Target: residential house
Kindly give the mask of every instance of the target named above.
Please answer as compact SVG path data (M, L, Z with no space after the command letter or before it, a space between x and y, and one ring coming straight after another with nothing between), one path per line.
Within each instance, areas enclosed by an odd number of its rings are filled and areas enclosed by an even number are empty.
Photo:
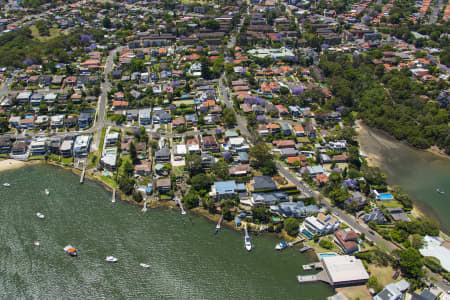
M165 147L163 147L163 148L157 151L156 150L155 157L155 161L158 163L169 163L170 161L170 156L171 154L169 148Z
M311 237L315 234L320 234L318 235L327 234L333 232L338 229L341 223L338 219L330 215L324 215L323 213L319 213L318 217L312 216L306 218L301 226L301 232L305 234L306 236Z
M87 156L89 152L89 148L91 139L91 136L87 135L81 135L76 137L73 152L74 150L74 155L77 157L83 157Z
M210 152L208 151L215 152L220 152L220 147L215 138L213 137L215 136L202 136L202 151Z
M269 191L273 191L277 190L277 187L275 183L270 176L254 176L252 182L253 180L253 189L251 189L255 192Z
M410 220L410 218L409 218L401 207L391 207L387 208L391 216L394 221L405 221L409 222Z
M27 146L26 142L22 141L17 141L12 144L11 154L14 155L25 155L27 152Z
M407 281L403 279L403 280L393 283L387 285L383 290L373 297L373 300L398 300L403 299L403 294L409 289L410 285Z
M79 117L78 120L79 129L80 128L85 128L90 126L92 121L93 121L93 117L92 113L88 112L82 112Z
M156 186L157 190L161 193L165 193L171 190L172 189L171 182L170 178L161 178L156 180Z
M68 157L72 157L73 153L72 148L73 150L73 140L64 140L61 145L59 151L62 156L66 158Z
M351 254L360 250L357 243L358 239L358 235L356 233L349 229L342 229L344 230L339 230L334 233L336 243L341 247L345 254Z
M0 135L0 154L9 154L11 150L11 140L10 136L6 135L2 135L1 137Z
M298 218L316 214L319 212L319 208L315 205L311 205L305 206L304 202L300 201L296 202L282 202L275 206L270 206L271 212L282 216L285 218L293 217Z
M143 109L139 110L139 123L141 126L150 125L151 123L151 113L150 109Z

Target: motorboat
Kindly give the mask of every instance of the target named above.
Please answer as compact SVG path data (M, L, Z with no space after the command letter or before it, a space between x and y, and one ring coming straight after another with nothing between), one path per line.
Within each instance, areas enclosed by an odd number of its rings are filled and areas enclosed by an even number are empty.
M249 236L246 236L245 239L245 249L246 247L247 251L251 251L252 250L252 246L251 241Z
M50 190L46 189L44 191L46 195L49 195L49 191Z
M3 183L3 186L6 187L10 187L10 184L8 183Z
M43 219L45 218L44 214L43 214L39 212L37 212L36 215L38 218Z
M235 216L234 220L237 227L240 227L241 225L241 219L237 216Z
M436 189L437 192L441 194L445 194L445 191L443 191L438 188L439 189Z
M222 214L215 228L214 234L217 234L219 231L221 227L221 224L223 220L223 216Z
M287 246L288 248L288 244L284 241L283 241L279 243L275 246L276 251L277 250L282 250L286 248Z
M116 263L118 260L118 259L112 256L107 256L105 259L106 262Z
M77 250L73 247L70 245L68 245L64 247L64 252L65 252L69 255L73 257L77 256Z
M37 241L35 241L34 244L34 246L39 247L40 245L41 244Z
M140 266L144 268L150 268L150 265L144 263L140 263Z

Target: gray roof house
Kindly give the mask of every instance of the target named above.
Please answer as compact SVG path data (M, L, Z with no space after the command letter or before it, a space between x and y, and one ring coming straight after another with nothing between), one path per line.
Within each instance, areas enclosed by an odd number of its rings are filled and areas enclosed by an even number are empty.
M271 206L270 209L273 213L276 213L286 218L293 217L299 218L315 214L319 212L319 208L315 205L311 205L305 206L303 202L301 201L297 201L299 202L281 202L279 205L275 206Z
M165 147L161 149L157 151L156 150L155 159L158 164L159 163L165 163L170 162L170 150L166 147Z
M253 179L254 184L253 185L253 191L273 191L277 189L277 187L270 176L254 176Z

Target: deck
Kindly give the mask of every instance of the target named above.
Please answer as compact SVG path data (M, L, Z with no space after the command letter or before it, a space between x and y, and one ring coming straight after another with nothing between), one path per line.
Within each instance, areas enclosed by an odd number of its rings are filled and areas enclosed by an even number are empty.
M299 275L297 276L297 280L300 284L307 283L318 282L322 282L330 284L330 281L326 272L327 271L322 271L317 274L313 275Z

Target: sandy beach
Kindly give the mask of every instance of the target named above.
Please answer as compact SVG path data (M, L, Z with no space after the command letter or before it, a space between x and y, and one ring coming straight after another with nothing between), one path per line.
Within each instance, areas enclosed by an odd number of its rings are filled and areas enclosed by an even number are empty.
M3 171L11 170L23 167L27 165L27 163L23 161L20 161L12 159L8 159L4 160L1 160L0 163L0 172Z

